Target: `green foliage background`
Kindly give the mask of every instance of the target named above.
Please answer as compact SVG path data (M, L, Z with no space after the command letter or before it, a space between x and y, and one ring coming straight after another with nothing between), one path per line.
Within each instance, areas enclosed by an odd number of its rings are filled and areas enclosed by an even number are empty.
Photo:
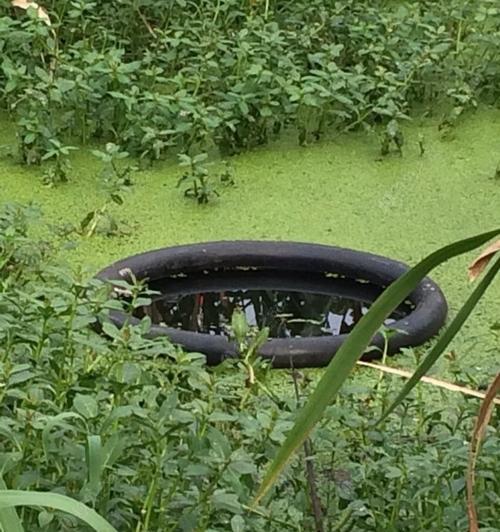
M84 143L92 139L114 141L145 160L161 159L170 149L187 153L204 151L216 145L222 153L232 153L266 141L285 127L294 127L302 144L318 138L326 128L345 129L405 118L415 106L444 105L443 127L450 126L463 111L480 101L495 102L499 95L500 9L494 0L384 1L332 0L295 1L213 0L122 0L118 2L98 2L54 0L43 3L52 20L52 27L9 6L8 0L4 0L0 22L0 90L4 107L16 118L22 160L35 164L53 148L53 143L75 139Z
M301 146L317 141L326 133L383 127L400 150L402 122L415 114L430 114L444 137L466 111L482 104L497 105L500 94L500 9L495 0L408 1L121 0L113 2L44 1L52 26L0 0L0 105L14 126L20 158L26 164L55 163L46 184L55 185L68 180L67 158L80 162L81 180L49 191L30 180L34 172L4 163L1 198L41 198L54 222L82 220L81 233L96 233L97 221L114 222L108 216L129 186L129 171L114 163L126 152L137 157L142 166L178 153L188 162L214 150L225 156L265 143L290 130ZM61 492L94 508L119 530L257 530L273 531L314 529L302 460L294 461L267 503L251 512L246 505L258 486L263 470L291 428L297 403L289 375L270 375L261 367L259 377L272 391L275 381L283 393L279 398L245 388L246 371L237 363L207 370L200 355L187 355L164 341L145 339L148 323L119 332L107 322L107 312L120 304L85 271L68 269L55 262L50 244L33 240L29 220L41 227L34 209L10 205L0 212L0 488ZM235 165L247 179L228 193L231 212L168 210L157 198L165 176L144 172L135 197L148 213L146 220L134 203L123 208L139 233L137 240L82 239L77 262L90 258L101 264L130 252L211 234L215 227L220 237L290 237L353 244L414 262L426 247L462 236L466 222L473 232L494 222L498 186L493 180L493 141L480 136L496 131L492 117L485 128L479 113L469 132L443 155L434 125L426 133L426 158L404 145L413 169L405 174L399 158L374 171L371 147L346 140L343 153L329 154L327 145L305 152L288 147L279 156L257 152ZM325 505L325 523L330 529L455 531L465 529L464 484L468 437L478 402L419 389L381 431L370 426L370 415L391 397L401 383L387 378L376 387L356 379L343 389L314 436L318 492ZM445 365L459 381L479 387L493 370L498 330L491 326L490 307L497 290L459 342L467 361L450 358ZM479 462L476 496L483 531L499 530L498 424L495 418ZM17 511L28 531L84 530L82 523L63 513L26 507ZM105 197L95 191L95 166L71 145L106 143L112 148L96 152L105 165ZM459 306L455 277L465 270L465 259L447 273L437 272L453 289L453 307ZM184 181L206 174L204 167L192 167ZM304 226L302 209L319 213ZM301 375L301 395L307 395L308 375ZM466 179L477 169L475 191ZM410 205L407 199L417 190L419 198ZM98 335L95 326L103 327L109 337ZM376 234L382 214L386 225ZM203 197L214 195L208 183Z
M258 486L262 472L292 426L296 407L307 393L309 377L297 376L301 399L296 400L290 375L279 375L280 397L245 386L247 373L239 360L211 369L205 367L202 355L185 354L164 340L146 340L149 321L119 331L105 318L110 309L119 307L129 312L134 305L142 305L147 294L131 286L134 296L127 306L110 297L109 288L53 261L50 247L28 237L30 223L40 223L35 209L9 205L0 211L0 461L2 479L8 489L50 491L70 496L92 507L120 531L210 530L255 531L313 530L302 459L295 460L277 485L270 501L251 512L246 505ZM419 390L381 430L369 424L400 384L387 379L375 387L351 380L328 411L314 438L315 464L319 493L325 505L325 523L340 530L419 530L452 531L464 528L466 521L463 499L468 434L478 402L458 396L449 402L447 392ZM500 445L498 431L492 430L479 461L476 494L483 529L493 531L498 522L499 492L496 458ZM37 508L18 509L26 530L31 532L85 530L84 525L68 514ZM256 365L256 377L271 390L277 374ZM93 330L100 323L108 337Z

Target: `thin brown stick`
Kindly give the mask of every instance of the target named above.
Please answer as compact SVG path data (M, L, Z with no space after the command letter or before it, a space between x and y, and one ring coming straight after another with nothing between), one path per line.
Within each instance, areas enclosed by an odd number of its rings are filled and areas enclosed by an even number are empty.
M312 459L313 457L312 445L310 440L308 437L303 443L305 457L306 475L315 524L315 528L316 532L324 532L323 518L323 514L321 502L317 492L316 476ZM298 402L300 397L297 379L297 371L292 367L292 375L297 402Z
M309 438L304 441L304 448L307 480L308 482L311 502L314 516L316 532L324 532L323 519L323 513L321 503L316 489L317 485L315 472L312 460L313 455L311 442Z
M144 24L150 34L151 35L156 38L156 35L153 29L149 23L146 18L140 10L141 9L137 8L137 12L141 20Z
M486 394L472 389L430 377L425 376L420 379L425 383L452 391L462 393L462 394L482 399L486 399ZM378 370L382 372L396 375L405 378L410 378L413 374L408 371L379 364L376 364L362 361L358 361L358 365ZM500 399L493 399L493 404L500 406Z
M480 445L492 414L496 395L500 392L500 373L498 373L486 392L486 396L481 405L476 421L469 450L469 458L466 482L467 488L467 510L469 522L469 532L479 532L477 513L474 500L475 468Z

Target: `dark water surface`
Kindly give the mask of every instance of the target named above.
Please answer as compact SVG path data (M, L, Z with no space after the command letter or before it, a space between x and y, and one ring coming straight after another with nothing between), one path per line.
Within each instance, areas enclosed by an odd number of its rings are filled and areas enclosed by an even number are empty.
M233 312L237 306L244 311L249 325L270 328L270 336L275 338L336 335L350 332L377 296L381 293L382 289L369 283L300 272L250 271L215 272L172 278L150 284L149 288L160 293L153 296L152 304L137 311L136 316L149 315L154 323L180 329L218 335L228 335ZM411 312L410 304L404 304L386 322L387 326Z

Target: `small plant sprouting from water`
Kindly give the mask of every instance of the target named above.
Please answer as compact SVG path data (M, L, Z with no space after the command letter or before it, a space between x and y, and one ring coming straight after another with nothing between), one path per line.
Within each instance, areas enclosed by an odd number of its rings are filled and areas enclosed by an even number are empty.
M424 156L426 149L425 142L425 138L423 134L424 133L419 133L417 142L419 150L419 154L422 158Z
M398 154L402 157L402 148L404 144L404 136L402 132L396 119L392 119L387 125L381 139L381 143L380 152L383 157L389 154L391 150L391 147L394 147Z
M220 183L226 186L231 186L235 185L234 175L234 171L231 165L226 161L223 162L224 166L223 170L220 175Z
M107 143L104 151L98 150L92 150L92 154L99 159L104 164L101 173L101 177L106 181L115 181L126 186L130 186L133 185L131 175L138 170L138 167L133 165L121 165L119 161L123 161L129 157L129 153L121 148L119 145L112 143Z
M264 383L264 378L260 379L260 369L265 371L269 368L267 364L261 360L258 356L260 348L265 344L268 339L270 330L266 327L259 329L256 327L250 327L244 311L237 307L233 313L231 323L231 332L238 346L238 351L240 355L240 364L246 375L246 379L245 383L248 390L241 400L240 408L242 407L254 389L260 389L274 400L275 396Z
M101 179L101 186L105 196L105 200L101 207L87 213L80 223L78 231L83 235L89 237L99 232L107 236L113 236L121 234L123 231L119 226L119 222L110 211L112 205L122 206L124 202L124 194L128 192L133 183L131 177L132 172L137 170L137 167L128 165L121 167L118 162L127 158L129 154L121 150L119 146L112 143L107 143L104 151L93 150L93 154L101 160L104 164L100 177Z
M204 164L208 157L208 153L201 153L192 157L186 154L179 154L180 161L179 165L186 169L176 185L179 187L184 187L184 196L196 199L199 204L207 204L211 199L220 196L213 183L213 177L209 174L208 170Z
M76 150L76 147L63 145L58 139L50 139L49 141L52 146L42 158L42 161L53 160L54 164L45 171L43 177L43 183L51 188L59 184L68 182L69 178L69 173L71 169L71 164L68 158L70 152Z
M79 227L79 232L84 236L90 237L98 233L104 234L106 236L115 236L124 233L117 219L110 211L111 205L123 205L124 201L123 194L129 190L128 186L116 180L103 181L103 187L106 198L103 204L98 208L88 212L86 216L81 220Z

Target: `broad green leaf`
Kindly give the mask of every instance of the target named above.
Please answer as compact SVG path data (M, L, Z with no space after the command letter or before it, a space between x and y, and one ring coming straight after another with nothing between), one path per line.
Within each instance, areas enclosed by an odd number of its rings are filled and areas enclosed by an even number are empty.
M243 532L245 529L245 522L242 516L240 515L234 515L231 520L231 528L232 532Z
M116 529L92 509L77 501L66 496L60 494L45 492L14 490L2 490L0 492L0 511L19 506L36 506L56 509L70 514L82 520L97 532L117 532Z
M252 343L251 347L254 352L257 352L267 341L269 337L269 331L270 333L269 327L264 327L264 328L260 330L255 338Z
M96 400L93 396L80 394L76 394L73 403L75 410L85 418L87 419L96 417L99 413L98 404Z
M46 424L42 431L42 443L47 460L49 462L50 436L50 432L53 428L57 426L65 429L66 430L77 430L76 428L69 424L64 421L67 419L77 418L85 423L85 419L80 415L76 413L72 412L64 412L48 419Z
M237 495L233 493L229 493L222 489L216 489L211 497L211 501L213 506L216 510L221 510L230 512L235 513L240 513L242 509L241 504L239 503Z
M193 158L193 162L196 164L198 164L204 161L208 158L208 154L206 153L200 153Z
M102 329L104 333L108 336L113 339L118 339L122 338L120 329L113 324L113 323L107 321L102 324Z
M440 337L435 345L417 368L410 379L406 383L401 391L393 402L386 410L381 417L378 422L379 423L387 417L404 399L421 379L425 375L438 359L461 328L469 316L500 269L500 257L489 270L461 308L450 325L446 329Z
M103 448L103 468L110 468L120 456L125 448L131 443L119 433L115 433L109 438Z
M472 250L486 243L500 233L500 228L486 233L447 245L428 256L389 286L374 303L370 309L356 325L326 369L324 374L307 402L298 413L296 421L267 471L253 502L255 506L272 486L296 450L301 446L334 398L374 336L383 324L385 320L397 307L417 286L420 281L435 267L451 258Z
M105 434L104 433L112 428L112 425L122 418L132 416L134 411L133 407L129 405L124 405L126 406L121 406L114 408L108 416L102 423L101 429L101 433Z
M35 66L35 73L39 79L48 84L50 84L51 80L49 75L46 71L41 68L37 66Z
M47 526L53 521L54 517L54 513L50 512L47 511L47 510L43 510L39 513L38 518L38 523L41 528L43 528Z
M231 325L234 336L238 343L241 344L244 342L249 330L248 322L244 313L240 308L236 308L233 313L232 317L232 321Z
M3 419L0 422L0 436L1 436L10 440L13 445L20 451L22 451L22 448L17 436L16 435Z

